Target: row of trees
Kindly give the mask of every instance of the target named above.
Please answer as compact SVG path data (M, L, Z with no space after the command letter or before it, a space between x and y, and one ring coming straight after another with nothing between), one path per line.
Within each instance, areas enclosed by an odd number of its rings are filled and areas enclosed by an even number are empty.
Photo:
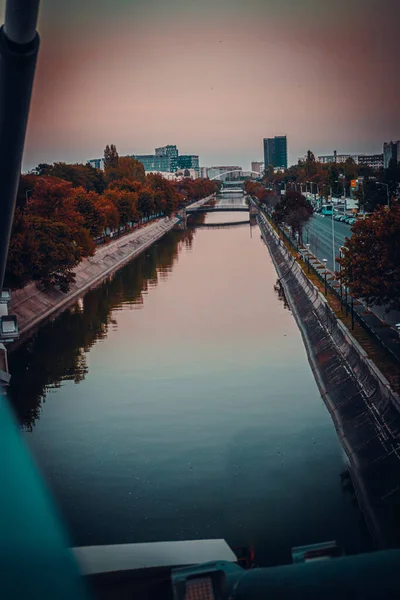
M82 259L95 253L96 239L112 232L131 229L144 220L161 215L170 215L189 202L214 193L218 185L208 180L195 180L187 179L177 182L171 182L156 174L145 175L143 165L131 157L119 157L114 145L105 148L105 168L104 172L89 165L58 163L52 165L40 164L33 172L21 176L17 199L17 205L10 244L6 276L6 284L14 288L22 287L30 281L40 281L44 286L56 285L63 291L67 291L74 278L73 270Z
M371 212L378 206L387 205L387 195L385 186L376 185L377 182L387 184L390 196L395 196L398 191L400 183L400 164L393 158L388 168L375 171L370 167L356 164L352 158L348 158L345 163L340 164L334 163L325 164L317 162L313 153L309 149L306 159L280 173L275 173L272 166L266 169L263 176L263 183L278 189L293 184L304 184L310 192L314 193L318 190L321 195L328 197L332 188L332 193L337 196L343 194L343 183L347 193L349 193L351 181L360 178L364 178L355 194L359 201L359 206L367 212Z
M261 183L248 180L245 183L245 189L246 193L257 198L260 203L265 205L272 210L273 207L273 218L275 222L280 224L285 223L291 227L294 234L298 233L301 242L304 226L313 214L313 207L306 197L300 193L289 189L284 195L279 195L274 191L266 189Z

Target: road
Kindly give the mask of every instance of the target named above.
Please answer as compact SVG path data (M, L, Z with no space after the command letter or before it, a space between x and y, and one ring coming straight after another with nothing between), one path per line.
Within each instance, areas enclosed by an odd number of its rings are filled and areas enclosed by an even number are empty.
M333 258L332 235L332 221L331 216L313 215L304 229L303 238L304 243L310 243L310 251L321 260L325 258L329 269L333 272ZM351 237L350 225L334 220L335 250L335 257L339 257L339 247L345 245L345 237ZM334 268L339 269L337 262Z
M332 220L330 216L325 216L314 214L304 229L303 234L303 239L304 243L310 243L310 251L320 260L327 259L327 266L329 270L333 271L332 225ZM345 237L351 237L351 225L334 220L335 248L335 257L339 257L339 247L345 245ZM393 326L400 322L400 311L393 310L388 313L384 314L384 307L372 306L372 312L387 323ZM339 270L339 266L336 262L336 270Z

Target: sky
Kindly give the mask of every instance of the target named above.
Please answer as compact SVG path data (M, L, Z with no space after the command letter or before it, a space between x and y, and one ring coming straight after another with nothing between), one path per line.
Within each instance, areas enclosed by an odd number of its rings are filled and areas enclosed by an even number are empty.
M316 155L337 152L382 153L382 142L400 138L400 95L398 23L400 18L400 2L396 0L148 0L47 0L41 2L39 29L41 44L22 168L26 171L41 162L81 162L102 156L105 145L115 143L120 155L153 153L156 146L176 144L181 154L199 154L201 166L234 164L249 169L251 161L263 159L263 137L288 135L289 164L293 164L311 148ZM4 0L0 0L0 14L4 16Z

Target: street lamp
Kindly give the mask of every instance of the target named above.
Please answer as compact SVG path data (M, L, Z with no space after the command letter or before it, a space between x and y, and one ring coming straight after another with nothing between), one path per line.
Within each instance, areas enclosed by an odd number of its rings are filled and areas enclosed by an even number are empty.
M376 185L386 186L387 198L387 205L388 209L390 208L390 204L389 189L389 185L385 183L381 182L375 182Z
M327 296L327 263L327 259L323 259L323 261L325 269L324 274L325 292L325 296Z
M306 244L307 252L307 271L309 274L310 270L310 243L308 243Z

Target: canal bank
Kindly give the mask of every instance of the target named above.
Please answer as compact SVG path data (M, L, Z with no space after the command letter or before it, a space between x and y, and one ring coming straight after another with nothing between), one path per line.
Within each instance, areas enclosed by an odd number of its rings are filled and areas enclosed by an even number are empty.
M373 536L380 547L397 546L400 541L400 529L396 527L400 495L400 457L398 452L400 433L399 397L390 387L388 383L347 329L336 317L323 296L307 277L297 262L289 252L261 211L257 218L263 238L276 268L280 281L302 334L311 366L322 396L334 422L337 432L351 464L353 477L359 500Z
M71 284L69 292L65 293L56 288L46 289L34 282L29 284L22 289L13 291L12 300L9 306L9 313L17 316L21 341L42 323L48 319L53 318L63 310L72 304L88 290L97 285L125 264L139 255L174 227L179 221L178 217L165 217L105 245L98 248L93 256L83 259L75 269L75 281ZM212 199L213 195L191 204L192 207L200 206ZM11 351L20 344L19 340L11 347Z
M177 227L82 298L81 302L48 323L10 355L11 384L8 392L28 444L56 499L71 534L71 546L194 539L224 538L233 547L253 546L258 565L291 563L291 547L335 539L350 554L372 549L370 540L346 475L348 464L314 379L297 325L281 296L275 290L277 275L256 227L235 225L243 215L193 215L186 230ZM229 220L233 227L200 227Z

